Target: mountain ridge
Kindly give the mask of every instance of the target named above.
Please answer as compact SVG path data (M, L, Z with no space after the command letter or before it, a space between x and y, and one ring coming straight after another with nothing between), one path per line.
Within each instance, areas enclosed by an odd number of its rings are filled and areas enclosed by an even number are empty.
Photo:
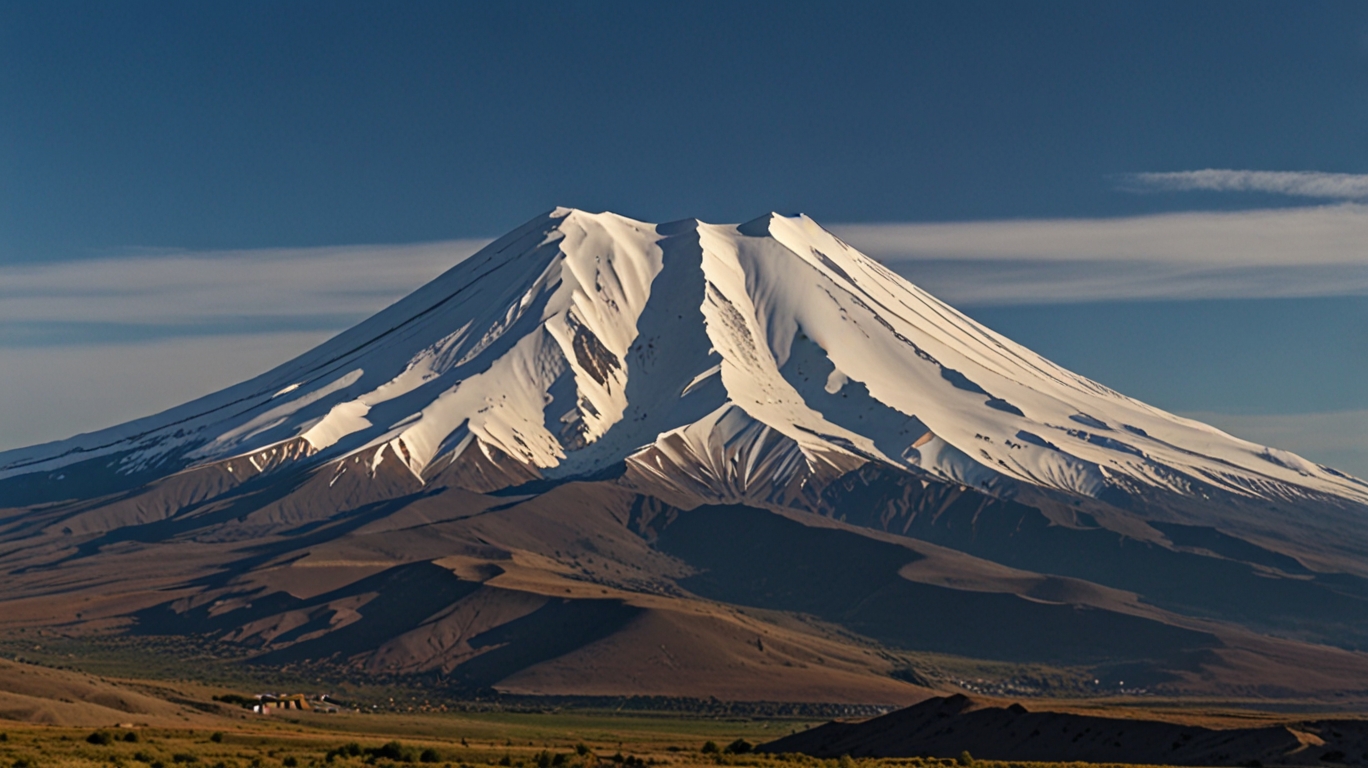
M918 665L1052 665L1076 693L1139 681L1177 695L1368 696L1368 488L1358 479L1147 406L1047 361L902 280L804 217L769 215L735 227L688 220L657 226L611 214L555 209L518 228L374 317L254 379L146 419L63 441L0 454L0 571L7 574L0 633L42 626L80 633L195 635L250 648L255 661L382 674L437 675L456 686L540 695L721 695L765 699L907 704L953 684L954 672L906 672Z
M453 460L474 443L496 449L551 477L573 476L628 457L671 431L681 435L701 419L753 419L796 443L805 456L834 454L922 469L953 481L989 488L1005 479L1095 497L1107 486L1134 484L1192 495L1210 488L1239 495L1295 498L1304 493L1368 502L1368 485L1288 453L1235 440L1210 427L1167 414L1050 364L919 291L803 217L788 220L775 214L732 228L688 220L655 227L613 215L556 209L507 235L372 319L260 377L165 413L65 441L0 453L0 479L58 469L73 459L129 448L116 470L130 474L163 462L178 470L234 458L260 463L294 440L295 459L320 453L331 461L383 445L421 480L441 457ZM838 411L853 394L865 410L904 421L895 435L862 434L841 421L863 416ZM469 298L493 276L521 266L523 277L509 281L492 301ZM651 300L656 279L693 292L686 301ZM708 402L671 420L651 416L652 405L679 410L670 400ZM665 337L671 345L670 377L661 377L654 344ZM852 356L846 346L884 354L879 367ZM1120 408L1120 419L1089 415L1086 406ZM1033 404L1029 420L1013 400L1062 400ZM439 325L430 321L455 304L462 310ZM536 383L525 392L512 385L525 379ZM923 322L913 326L891 306ZM668 328L670 313L687 326Z

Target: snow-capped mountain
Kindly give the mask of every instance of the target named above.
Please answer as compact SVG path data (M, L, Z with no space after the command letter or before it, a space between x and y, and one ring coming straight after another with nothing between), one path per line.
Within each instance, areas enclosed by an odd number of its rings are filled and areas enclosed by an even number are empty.
M705 498L783 498L814 478L831 477L872 461L1006 495L1026 486L1096 498L1109 494L1162 492L1199 500L1216 493L1258 500L1368 503L1368 484L1287 452L1247 442L1129 398L1060 367L982 326L847 245L808 218L772 214L739 226L686 221L654 225L611 214L560 208L535 218L362 324L257 378L154 416L72 439L0 454L0 480L41 473L59 486L69 465L127 475L163 474L229 461L232 472L255 473L284 462L332 465L336 473L373 471L381 462L399 462L420 481L469 459L513 463L547 480L582 475L622 462L643 478Z
M527 223L376 316L262 376L155 416L60 442L0 454L0 630L43 626L207 638L249 649L255 664L315 664L396 675L438 673L464 690L811 701L906 701L925 691L894 675L905 652L1065 666L1086 687L1144 676L1174 695L1368 696L1368 484L1330 469L1163 412L1067 371L978 324L844 244L808 218L771 215L737 226L685 221L659 225L560 208Z

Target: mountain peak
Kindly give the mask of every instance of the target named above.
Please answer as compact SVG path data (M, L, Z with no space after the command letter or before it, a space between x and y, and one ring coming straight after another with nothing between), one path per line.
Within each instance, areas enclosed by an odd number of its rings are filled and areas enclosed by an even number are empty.
M911 650L1083 670L1091 692L1118 668L1192 690L1334 692L1368 680L1368 660L1341 649L1368 645L1367 484L1337 471L1163 412L1064 369L964 316L803 217L770 214L737 226L686 219L661 225L560 207L535 217L368 320L260 376L154 416L65 441L0 454L0 531L14 624L184 633L253 645L253 661L399 674L432 673L474 690L709 696L869 701L916 694L890 675L889 660ZM802 615L802 620L770 622L769 611ZM812 616L842 632L804 629ZM659 652L680 662L662 678Z
M61 475L68 464L93 461L108 474L137 477L232 461L254 472L278 463L372 473L384 462L397 463L421 483L468 459L511 461L526 475L560 480L620 465L669 486L718 499L788 497L794 487L871 462L1002 495L1032 488L1096 498L1158 494L1368 503L1368 485L1280 450L1254 445L1128 398L1052 363L969 319L841 241L806 215L768 214L736 226L687 219L657 226L615 214L557 207L511 232L373 318L262 376L147 419L56 443L0 454L0 478Z

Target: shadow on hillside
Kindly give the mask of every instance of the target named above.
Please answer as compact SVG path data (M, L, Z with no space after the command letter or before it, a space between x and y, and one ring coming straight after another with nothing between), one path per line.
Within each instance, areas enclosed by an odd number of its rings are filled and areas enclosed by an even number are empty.
M808 527L770 512L741 506L709 506L682 513L659 533L657 547L704 571L681 581L681 586L707 598L751 606L812 614L894 647L1020 662L1084 663L1101 661L1185 659L1191 652L1222 645L1215 636L1106 610L1033 600L1009 594L965 591L911 582L899 577L898 568L921 557L902 546L839 530Z

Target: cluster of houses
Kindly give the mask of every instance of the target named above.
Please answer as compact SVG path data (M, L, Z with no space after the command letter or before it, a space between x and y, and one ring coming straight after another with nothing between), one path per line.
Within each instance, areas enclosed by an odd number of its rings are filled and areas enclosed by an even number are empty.
M312 699L304 694L284 694L266 693L256 695L257 704L252 707L253 712L261 714L270 714L277 711L288 710L302 710L326 712L334 712L338 711L336 704L330 700L327 695L320 695Z

